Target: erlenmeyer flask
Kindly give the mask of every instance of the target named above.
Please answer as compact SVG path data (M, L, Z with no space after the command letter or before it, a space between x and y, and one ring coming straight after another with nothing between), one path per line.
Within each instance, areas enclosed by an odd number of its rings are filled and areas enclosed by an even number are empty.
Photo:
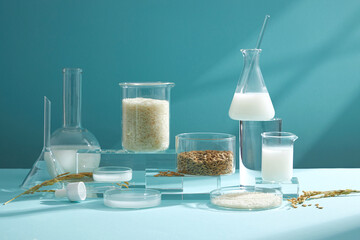
M235 92L229 111L229 117L235 120L252 121L263 121L272 119L275 114L274 108L270 97L266 87L264 81L259 65L259 56L261 52L261 49L241 49L244 59L244 67Z
M100 150L100 146L98 141L93 134L81 126L81 93L82 69L76 68L65 68L63 71L64 78L63 79L63 127L54 132L51 137L51 148L56 160L60 163L65 172L77 173L78 172L89 171L89 169L93 169L98 167L100 162L100 155L94 154L90 154L83 158L79 159L79 162L76 161L76 152L81 149L94 150Z
M64 173L61 167L54 157L50 147L50 135L51 107L51 103L47 97L44 97L44 145L41 153L39 157L26 177L21 185L21 188L28 189L47 180L51 179L63 173ZM50 188L59 188L59 186L54 186L54 185Z

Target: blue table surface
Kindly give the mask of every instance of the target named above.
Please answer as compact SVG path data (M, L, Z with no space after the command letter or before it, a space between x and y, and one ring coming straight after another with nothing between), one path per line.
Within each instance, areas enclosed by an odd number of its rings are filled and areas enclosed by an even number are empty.
M284 202L283 206L277 209L262 211L228 211L211 208L208 201L181 201L169 200L165 201L157 208L137 210L125 210L106 208L101 199L88 200L80 203L47 199L40 199L35 196L21 198L5 206L0 206L0 239L34 239L38 240L47 239L360 239L360 195L312 200L313 206L294 209ZM299 178L301 190L315 190L360 189L360 169L296 169L293 174ZM14 196L18 192L10 192L17 188L27 173L28 169L0 169L0 201L4 202ZM314 207L315 202L325 207L321 210Z

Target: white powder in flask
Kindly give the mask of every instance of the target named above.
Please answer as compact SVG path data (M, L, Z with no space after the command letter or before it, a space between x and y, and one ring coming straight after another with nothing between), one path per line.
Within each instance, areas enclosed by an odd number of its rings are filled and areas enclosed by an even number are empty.
M166 150L169 146L169 102L166 100L162 100L147 98L126 98L122 100L122 145L127 150L139 152L144 152L161 151Z
M280 206L282 203L282 197L276 195L272 193L250 192L239 192L237 193L229 193L221 195L211 199L211 203L218 206L222 207L240 209L245 209L250 210L273 208Z

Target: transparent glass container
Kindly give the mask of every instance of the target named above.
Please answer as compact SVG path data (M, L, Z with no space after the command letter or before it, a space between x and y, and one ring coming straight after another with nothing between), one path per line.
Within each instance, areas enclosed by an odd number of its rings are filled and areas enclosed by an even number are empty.
M192 175L199 175L208 176L225 175L234 173L235 171L236 147L235 149L236 141L236 137L232 135L223 133L214 133L201 132L197 133L183 133L176 136L177 169L177 172Z
M161 194L159 191L150 189L115 189L113 190L107 190L104 194L104 205L113 208L126 208L135 209L148 208L155 207L161 204Z
M252 121L263 121L272 119L275 115L275 111L261 72L259 64L259 57L262 49L241 49L244 59L244 63L243 70L236 89L229 111L229 117L235 120Z
M122 145L125 150L137 152L153 152L166 150L169 146L169 140L170 108L170 91L174 84L169 82L148 82L146 83L119 83L120 87L122 87Z
M69 172L73 173L78 172L83 172L91 166L92 169L98 167L100 162L100 155L92 155L91 157L79 159L79 164L76 163L76 154L78 150L83 149L96 150L100 149L99 143L95 136L85 128L82 127L81 120L81 103L82 91L81 87L82 81L82 69L76 68L65 68L63 71L63 127L58 129L51 135L51 148L55 158L60 164L65 172Z
M244 186L242 187L226 187L214 190L215 191L210 192L210 202L215 206L221 209L234 210L264 210L276 208L281 206L283 201L283 195L281 191L277 189L262 188L258 188L253 186Z
M294 149L293 147L294 143L298 138L295 134L287 132L265 132L261 134L262 138L262 167L261 171L263 180L267 181L280 182L291 181L293 174L293 155Z

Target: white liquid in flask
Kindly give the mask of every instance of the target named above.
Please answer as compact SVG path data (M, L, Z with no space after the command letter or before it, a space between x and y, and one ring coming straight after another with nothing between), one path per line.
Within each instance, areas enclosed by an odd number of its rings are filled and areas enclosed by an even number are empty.
M235 120L254 121L263 121L272 119L275 115L275 111L270 97L268 91L263 93L235 93L229 110L229 117Z
M77 168L76 163L76 155L78 150L83 149L96 150L92 147L81 146L83 145L76 146L78 145L73 146L71 145L65 146L59 145L61 146L55 146L51 148L54 156L55 160L59 162L64 171L67 172L75 173ZM100 158L101 158L100 154L92 153L87 154L85 153L79 154L78 172L86 172L88 171L92 172L92 170L98 167L100 163ZM45 158L47 161L46 155Z

